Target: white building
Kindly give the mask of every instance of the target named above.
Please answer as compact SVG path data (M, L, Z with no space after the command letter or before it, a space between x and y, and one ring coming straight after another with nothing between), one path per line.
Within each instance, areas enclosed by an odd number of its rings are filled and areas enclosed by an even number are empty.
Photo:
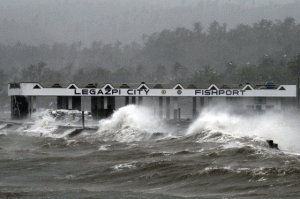
M192 84L188 85L176 84L147 84L143 82L140 84L124 84L120 85L110 84L97 84L79 85L72 83L67 85L53 84L49 85L38 83L12 83L8 84L8 95L11 96L11 110L12 118L23 118L35 111L37 97L48 96L57 97L57 109L81 110L81 97L91 97L91 112L94 118L102 118L107 117L112 114L116 107L116 100L124 99L123 106L131 103L136 104L151 103L157 110L158 116L168 119L180 117L180 99L187 98L191 99L190 104L192 104L192 115L194 116L204 108L212 107L221 104L231 106L240 111L264 111L271 110L278 111L282 110L283 102L285 99L297 97L296 85L277 85L270 83L257 85L249 84L225 85L196 85Z

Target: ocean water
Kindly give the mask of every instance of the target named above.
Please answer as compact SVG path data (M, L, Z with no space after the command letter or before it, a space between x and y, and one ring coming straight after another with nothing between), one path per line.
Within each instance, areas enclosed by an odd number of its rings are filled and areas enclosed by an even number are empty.
M130 105L116 110L112 117L98 122L90 120L86 122L86 126L98 126L99 130L87 129L77 135L70 136L71 131L75 129L67 126L80 125L80 118L73 114L66 115L57 119L52 117L49 111L42 111L35 114L30 120L20 124L8 125L8 121L0 123L0 198L178 198L300 198L300 148L299 117L291 114L238 115L225 111L220 112L215 110L203 111L195 121L181 125L169 123L156 117L150 108ZM279 144L279 150L269 148L267 142L270 138Z

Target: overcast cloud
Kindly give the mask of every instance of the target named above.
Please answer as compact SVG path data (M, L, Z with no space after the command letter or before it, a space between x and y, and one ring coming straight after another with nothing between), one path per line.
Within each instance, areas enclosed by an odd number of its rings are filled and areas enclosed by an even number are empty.
M211 1L207 0L116 0L112 1L104 0L61 0L57 1L49 0L26 0L14 1L0 0L0 42L13 45L18 41L25 43L36 45L45 43L50 44L54 42L62 42L69 43L82 41L84 45L88 45L94 41L101 41L105 43L114 43L118 40L124 43L129 43L133 41L142 42L141 38L143 34L150 34L166 29L174 29L179 26L189 28L193 28L193 23L198 21L202 23L205 28L215 20L221 23L227 23L229 29L235 27L237 24L244 23L249 25L262 19L275 20L281 20L289 16L295 18L298 23L300 19L299 8L299 2L294 0L215 0Z

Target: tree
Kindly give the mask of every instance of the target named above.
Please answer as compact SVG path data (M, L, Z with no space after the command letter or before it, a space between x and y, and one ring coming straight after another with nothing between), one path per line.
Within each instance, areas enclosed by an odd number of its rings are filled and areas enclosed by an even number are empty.
M21 72L21 81L28 81L32 82L41 81L42 74L44 71L46 65L48 65L44 62L40 62L37 64L32 64L26 68L24 68Z
M3 92L3 86L6 79L6 75L3 69L0 69L0 93Z
M174 62L176 63L172 65L172 67L171 72L173 81L178 82L176 83L180 82L184 82L187 72L188 74L188 69L178 62Z
M220 76L209 66L211 65L204 65L203 67L202 65L202 70L196 70L193 75L192 78L192 82L196 84L201 84L206 83L210 84L214 83L218 83L220 80Z
M138 65L136 68L135 73L135 79L140 82L143 81L145 80L143 80L145 76L144 73L144 69L143 65L139 64Z
M197 36L198 35L202 34L203 28L202 24L200 23L202 22L195 22L194 25L194 32Z
M45 62L42 62L38 63L36 67L38 78L39 79L40 79L42 72L43 68L47 65Z
M134 79L133 75L134 73L133 74L133 69L128 67L122 67L117 70L112 74L112 78L113 82L120 83L132 83Z
M3 69L0 69L0 81L1 83L5 82L5 77L6 77L5 73Z
M156 69L154 73L154 77L153 78L155 82L160 83L164 83L166 79L167 72L165 66L161 64L158 64L156 67Z
M296 79L296 76L297 78L300 74L300 54L297 54L299 55L293 57L293 59L289 61L287 65L292 77Z
M48 68L45 68L42 75L39 77L39 81L44 82L53 83L55 83L60 82L58 83L64 82L64 78L60 72L58 71L53 70Z

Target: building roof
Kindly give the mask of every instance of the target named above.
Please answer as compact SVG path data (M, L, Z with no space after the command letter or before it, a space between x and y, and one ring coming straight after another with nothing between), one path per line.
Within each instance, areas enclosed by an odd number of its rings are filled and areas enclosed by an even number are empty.
M73 85L77 88L103 88L109 85L110 87L115 88L126 88L139 89L143 84L147 88L152 89L156 89L154 88L161 89L208 89L213 85L219 89L242 89L246 87L248 87L252 89L270 89L266 84L261 83L255 84L251 83L241 84L186 84L188 83L179 84L181 83L173 84L148 83L143 82L139 84L135 84L129 83L130 84L122 83L124 84L116 83L87 83L89 84L83 83L50 83L44 82L40 83L36 82L21 82L24 83L36 83L40 85L44 88L68 88ZM271 89L278 89L277 88L281 85L275 84L274 84ZM10 84L19 87L17 86L21 83L12 83Z

